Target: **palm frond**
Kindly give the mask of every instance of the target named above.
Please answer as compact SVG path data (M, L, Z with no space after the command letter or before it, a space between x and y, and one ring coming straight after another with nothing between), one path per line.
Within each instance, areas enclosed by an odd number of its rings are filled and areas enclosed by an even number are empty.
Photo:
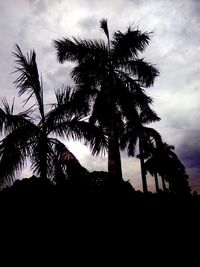
M103 18L100 20L100 27L106 35L109 42L109 34L107 22L107 19Z
M159 118L155 111L152 110L149 106L149 105L145 106L141 111L139 116L140 116L141 123L145 125L146 124L153 123L151 122L156 122L160 121L160 116Z
M84 116L87 116L89 113L91 109L91 104L93 99L96 94L97 90L96 88L91 86L87 83L79 83L74 86L73 91L71 98L73 103L75 103L75 109L77 112L77 114L84 114Z
M1 172L0 179L0 186L2 187L6 185L10 185L14 182L16 174L24 167L26 160L26 155L23 154L21 150L15 145L14 141L12 142L13 141L7 139L3 139L1 142L0 147L0 174Z
M7 134L8 134L17 129L24 126L32 125L32 121L29 114L33 111L32 110L31 108L16 115L13 114L13 105L10 107L6 99L4 99L3 101L4 109L0 108L0 133Z
M150 174L150 175L154 176L155 173L160 173L159 170L159 164L158 160L154 157L152 157L148 158L145 162L145 170L149 172Z
M6 98L3 98L2 100L3 108L6 114L8 114L13 115L14 107L14 100L13 98L13 102L11 106L9 104Z
M154 142L157 148L158 147L164 142L162 142L162 138L160 134L155 129L148 127L143 126L143 128L142 126L143 136L146 140L145 141L152 145L152 142Z
M146 108L147 106L153 102L152 98L148 96L145 92L144 88L140 84L139 80L135 79L134 79L127 73L123 71L116 71L115 74L118 78L118 82L117 84L121 83L121 87L128 88L125 90L127 90L131 91L134 95L134 102L132 103L136 104L137 102L137 106L138 106L142 109Z
M80 115L85 115L88 113L89 109L89 104L87 100L87 95L88 91L86 87L86 85L77 84L77 85L72 88L73 87L68 86L59 90L57 90L56 95L57 103L55 104L55 108L65 108L65 113L69 115L67 116Z
M76 140L84 140L86 144L90 146L93 155L95 155L106 150L107 150L107 139L105 133L105 131L100 127L92 124L92 123L85 121L78 117L75 117L71 119L58 124L57 125L55 124L51 132L53 134L55 134L63 138L71 139Z
M132 158L135 154L135 151L138 138L138 134L137 129L130 131L129 129L127 130L126 130L124 134L122 136L120 140L120 148L123 150L127 148L128 154L128 156L132 156Z
M69 118L75 113L72 108L72 106L70 100L71 88L69 87L64 88L66 89L61 89L56 91L55 93L57 101L56 103L52 105L52 110L49 111L45 116L45 125L47 129L47 131L49 134L56 123L56 125L64 121Z
M54 39L53 44L57 51L57 58L60 63L63 63L64 61L79 62L83 62L88 58L94 58L92 57L98 58L105 57L106 54L107 56L107 49L105 44L104 41L100 40L99 41L95 40L91 40L79 39L73 37L73 40L69 39L70 38L65 38L61 40L55 40Z
M142 86L148 87L152 86L156 77L159 76L159 72L157 68L156 70L156 67L149 63L144 61L144 59L136 59L134 60L130 60L127 62L125 62L124 66L128 72L129 71L130 71L132 75L136 76L138 80Z
M104 128L100 125L95 125L91 123L86 123L85 126L86 130L85 131L86 134L84 138L85 140L85 144L88 145L89 145L92 155L97 155L100 153L104 154L107 150L108 152L108 138L106 134L106 129Z
M51 111L46 114L45 119L45 125L48 134L51 132L59 132L59 135L64 135L65 130L68 136L69 128L75 121L78 121L84 118L88 111L89 107L86 101L83 107L80 102L81 100L77 94L68 87L67 90L60 90L56 92L57 103L53 105L54 107ZM82 102L84 102L84 99L82 99Z
M0 182L2 185L9 184L13 182L17 173L26 165L26 161L27 157L31 156L33 143L34 144L36 142L37 138L38 130L36 126L32 124L28 124L30 125L22 126L14 130L9 134L1 141L0 148Z
M77 116L75 117L73 117L65 119L61 118L63 119L59 121L54 121L54 123L50 129L49 132L50 132L59 136L60 137L69 139L70 138L74 139L72 140L78 139L79 141L82 137L84 133L84 127L82 130L82 124L85 122L81 121L82 118Z
M19 90L19 96L20 96L26 93L28 96L26 100L25 101L25 105L33 95L34 96L35 96L39 109L40 113L42 117L44 116L43 103L43 89L39 79L39 76L36 61L36 55L34 50L33 50L26 56L25 57L18 45L16 45L16 52L12 52L16 59L15 62L17 63L18 67L16 67L16 71L14 71L21 74L19 76L15 81L16 86Z
M142 33L142 32L136 29L132 29L130 26L127 31L127 32L123 33L119 31L115 32L113 37L112 46L112 50L113 58L116 63L116 64L124 62L132 58L136 58L137 57L139 52L143 52L147 45L148 45L150 38L150 33L146 32Z
M115 93L116 95L116 102L121 112L122 116L126 119L130 119L131 118L133 120L138 117L137 111L138 103L135 91L131 89L133 88L132 87L130 88L129 84L127 84L117 75L116 75L112 78L114 79L117 86L116 87Z
M47 137L42 134L40 134L37 139L37 142L34 143L32 148L31 161L31 168L35 174L41 177L42 178L50 178L51 176L51 172L53 164L52 156L51 143Z
M55 92L56 99L57 101L56 105L58 106L62 106L68 104L68 103L70 100L70 99L72 92L72 88L70 86L66 86L66 87L59 89L56 91Z

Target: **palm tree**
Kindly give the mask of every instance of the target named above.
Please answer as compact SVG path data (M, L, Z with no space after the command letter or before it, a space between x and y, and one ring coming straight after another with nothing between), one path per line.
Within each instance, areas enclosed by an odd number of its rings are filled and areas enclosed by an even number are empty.
M171 146L166 143L160 143L159 145L152 150L152 154L151 155L145 163L146 168L151 174L156 173L160 175L162 179L163 187L164 192L166 189L165 181L169 183L169 189L171 192L180 193L188 193L190 192L190 188L188 184L188 176L186 173L184 165L183 165L174 151L174 146Z
M148 171L155 179L155 185L156 191L158 194L159 190L158 176L159 172L159 156L158 149L156 149L155 147L151 149L151 155L145 162L145 167L146 171ZM160 177L162 178L162 181L163 191L166 191L166 187L164 177Z
M89 140L93 153L100 148L98 146L106 146L106 139L104 139L104 134L100 135L101 132L91 124L83 120L86 111L83 109L81 114L75 98L69 87L64 90L59 90L56 94L57 103L53 105L52 109L46 114L44 110L43 87L42 82L39 78L36 60L36 53L32 51L25 57L18 45L15 53L13 53L16 58L17 67L15 72L20 73L15 83L19 91L19 96L26 93L27 97L24 104L28 102L32 96L35 100L35 104L27 110L14 115L14 103L10 108L6 100L3 100L4 108L0 108L0 132L5 135L0 144L0 171L1 175L0 179L1 185L12 183L16 175L26 164L27 157L31 160L31 167L34 173L44 179L48 178L53 179L57 179L63 177L70 176L74 170L80 172L85 171L73 154L57 139L54 136L77 139L81 139L85 137L86 142Z
M139 149L139 154L138 156L140 160L141 168L141 176L142 178L143 192L147 193L146 192L148 191L147 186L146 176L146 172L144 160L148 157L152 147L155 144L159 144L161 141L161 137L159 133L154 129L146 126L148 124L157 121L161 120L160 119L156 114L150 107L146 107L144 110L138 111L137 117L134 116L134 120L130 119L126 124L125 130L123 136L122 134L121 143L121 148L123 149L127 148L128 152L128 155L133 157L135 155L135 151L137 143L138 141Z
M123 124L129 113L134 111L137 106L143 106L149 103L150 99L144 94L144 89L153 85L155 77L160 73L155 67L149 63L145 62L143 58L139 58L139 54L143 52L149 43L150 38L150 34L146 32L143 33L137 29L130 27L123 33L119 31L114 32L113 39L111 41L106 18L100 21L100 27L106 35L107 41L75 38L65 38L61 40L55 40L54 45L57 51L57 58L60 63L67 61L75 62L76 64L71 73L71 76L76 84L76 91L86 102L90 103L91 108L90 117L90 121L99 126L105 129L108 140L108 171L120 179L122 178L121 161L119 145L119 141L120 131L123 130Z

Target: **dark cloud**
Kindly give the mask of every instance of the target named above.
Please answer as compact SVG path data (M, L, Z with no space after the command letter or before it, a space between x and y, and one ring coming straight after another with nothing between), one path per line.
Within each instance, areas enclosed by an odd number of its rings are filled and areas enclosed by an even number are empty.
M196 133L191 133L191 131L188 135L186 132L182 141L179 146L178 151L180 155L180 156L186 163L189 168L200 168L200 131Z

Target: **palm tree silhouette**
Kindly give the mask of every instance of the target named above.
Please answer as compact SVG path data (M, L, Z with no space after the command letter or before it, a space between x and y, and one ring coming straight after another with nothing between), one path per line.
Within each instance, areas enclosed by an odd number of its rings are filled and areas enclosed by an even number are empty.
M56 96L57 103L53 105L52 109L46 114L44 110L43 89L42 81L40 81L36 62L36 53L32 51L25 57L18 45L14 54L17 63L16 72L20 74L14 82L19 90L19 96L26 93L27 97L24 104L28 102L32 96L35 98L35 104L27 110L14 115L14 102L10 108L5 98L3 101L4 108L0 108L0 132L5 135L0 144L0 179L1 185L9 184L13 182L17 173L26 165L27 158L31 159L31 167L34 173L38 175L44 179L48 178L57 180L72 175L74 171L81 173L86 171L80 164L76 158L67 148L63 143L54 137L54 135L65 138L82 139L84 135L86 142L90 142L90 146L94 151L99 149L99 146L106 146L106 139L103 139L105 135L100 135L98 129L89 123L83 120L86 112L82 109L81 113L70 87L63 89L57 91Z
M174 151L174 146L171 146L166 143L161 143L153 149L152 152L151 156L149 157L145 163L145 167L150 174L154 174L156 173L160 175L162 179L163 185L163 190L167 190L166 189L165 181L169 183L169 191L182 194L183 193L188 193L190 192L190 188L188 182L188 176L185 170L185 168Z
M146 171L148 171L155 179L155 186L157 194L159 192L159 188L158 175L160 173L159 169L161 168L160 161L160 153L158 148L154 146L153 146L151 150L151 154L148 158L145 163L145 167ZM164 177L162 175L162 181L163 191L166 191L166 186Z
M128 156L134 156L137 143L138 141L139 150L139 154L138 156L140 160L141 168L141 176L142 178L143 192L147 193L146 192L148 191L147 186L146 176L146 172L144 160L148 157L153 145L155 144L159 144L161 141L161 137L159 133L154 129L146 126L148 124L154 122L159 121L160 119L157 115L150 107L146 107L145 109L138 111L137 116L138 117L134 116L134 120L132 119L127 122L126 125L124 133L122 136L121 141L121 148L123 149L127 148L128 152Z
M129 114L133 112L137 106L148 104L151 100L144 94L144 89L153 85L155 77L160 73L155 67L149 63L145 62L143 58L139 58L139 54L143 52L148 44L150 39L150 34L146 32L143 33L137 29L129 27L125 33L118 31L114 32L113 39L111 41L106 18L100 21L100 27L107 37L107 41L75 38L65 38L61 40L55 40L54 45L57 51L57 57L59 62L70 61L78 64L72 70L71 75L76 84L76 91L85 101L91 104L90 121L104 129L108 138L108 171L120 179L122 178L121 159L119 145L119 138L123 129L123 124Z

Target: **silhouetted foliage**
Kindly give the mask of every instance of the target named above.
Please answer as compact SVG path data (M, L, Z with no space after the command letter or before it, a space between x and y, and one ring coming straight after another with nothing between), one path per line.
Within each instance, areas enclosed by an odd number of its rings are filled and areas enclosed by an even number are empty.
M0 132L5 135L0 144L0 180L1 186L12 183L16 175L26 164L27 159L31 159L31 167L34 173L43 178L47 178L55 180L69 178L73 172L88 172L80 164L73 154L68 150L66 146L52 135L56 135L60 137L77 139L81 140L84 138L86 143L88 140L95 150L99 146L106 147L107 142L102 131L90 123L83 120L85 116L85 110L80 111L70 87L57 91L56 94L57 103L55 103L50 111L45 114L44 108L43 91L42 81L40 81L36 62L36 55L33 50L25 57L18 45L15 53L13 53L16 59L17 66L16 71L19 75L15 82L16 85L19 90L19 96L26 93L27 97L24 104L26 104L33 96L35 99L35 104L27 110L14 115L14 102L10 108L5 98L3 101L4 108L0 108Z
M145 171L144 161L147 157L151 150L152 145L153 143L158 145L161 141L161 137L159 133L154 129L146 126L148 123L159 121L160 119L157 115L151 108L147 106L146 108L142 110L137 112L133 118L129 118L125 126L125 129L120 141L121 148L123 149L127 148L129 157L130 156L134 156L137 142L138 142L139 146L139 154L138 156L140 160L141 166L141 172L143 188L143 192L147 192L146 170Z
M144 89L153 85L155 79L159 74L158 70L151 64L139 57L149 43L150 37L150 33L142 32L135 28L129 27L125 33L118 31L114 32L112 41L110 37L106 18L100 21L100 26L107 38L107 43L103 40L97 40L74 38L66 38L54 41L54 45L57 51L57 58L60 63L67 61L75 62L76 66L72 69L71 76L76 84L75 89L75 94L82 97L82 103L79 104L84 107L86 103L92 108L89 113L91 122L105 130L105 133L108 138L108 171L118 178L122 178L120 151L119 148L119 140L124 128L124 123L131 118L133 122L138 108L143 109L148 107L152 100L145 94ZM94 152L100 152L101 147Z
M140 31L133 27L129 27L125 33L118 31L113 33L113 37L111 41L106 18L100 21L100 27L107 37L107 41L75 38L54 41L59 62L69 61L77 63L70 74L75 83L74 87L67 87L56 91L56 102L48 113L44 111L43 84L39 76L36 61L36 55L33 49L26 57L17 45L14 54L17 63L16 72L20 74L15 81L20 96L27 94L24 105L34 96L35 104L26 110L14 116L14 101L10 107L6 99L2 100L3 106L0 110L0 132L5 136L0 143L0 186L11 184L15 179L16 175L26 164L27 159L31 159L31 167L34 173L43 178L48 178L54 182L61 188L66 185L74 192L92 192L97 193L114 191L118 192L125 188L130 188L130 184L123 181L122 177L120 149L128 149L128 156L134 156L137 142L139 143L139 157L141 164L141 170L143 186L143 191L147 194L146 170L155 177L156 190L159 194L158 175L162 178L164 192L166 189L165 181L169 184L169 190L174 193L179 194L191 193L185 168L176 155L172 150L173 148L162 142L160 134L152 128L145 126L160 119L150 106L152 99L145 94L145 89L153 85L155 78L160 74L156 67L140 58L140 54L144 51L150 40L150 33ZM108 173L100 172L89 173L61 141L53 137L55 135L61 138L77 140L84 140L85 144L89 145L94 156L104 150L108 151Z
M145 167L148 172L153 175L158 174L167 182L169 183L169 190L178 194L187 194L191 191L190 187L188 183L188 178L189 178L187 174L184 166L178 158L174 151L174 147L169 145L165 143L160 143L159 145L153 148L152 147L151 155L147 161L145 163Z

